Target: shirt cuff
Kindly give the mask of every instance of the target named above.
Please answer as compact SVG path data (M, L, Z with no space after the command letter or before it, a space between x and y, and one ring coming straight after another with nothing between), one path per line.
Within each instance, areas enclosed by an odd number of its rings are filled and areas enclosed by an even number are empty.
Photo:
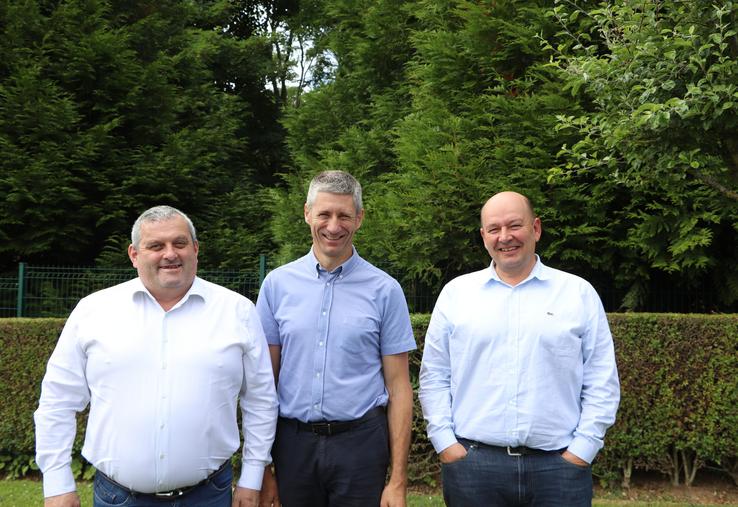
M584 437L579 436L574 438L567 448L567 450L583 460L591 464L598 452L600 448Z
M261 490L265 464L252 464L242 463L241 474L236 486L256 490Z
M50 470L43 474L43 487L44 497L48 497L55 496L76 491L76 487L74 477L70 466L66 466L56 470Z
M439 454L444 450L450 446L459 442L452 430L445 430L434 436L430 438L435 450Z

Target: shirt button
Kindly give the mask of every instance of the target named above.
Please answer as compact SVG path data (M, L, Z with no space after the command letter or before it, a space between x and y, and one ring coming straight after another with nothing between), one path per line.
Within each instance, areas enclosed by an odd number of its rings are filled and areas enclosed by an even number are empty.
M319 341L319 346L323 347L321 346L323 346L323 341Z
M320 404L316 403L314 404L314 408L318 409L317 408L320 406L318 405Z
M160 459L164 459L165 457L165 456L163 453L159 455Z
M325 317L326 313L325 310L324 312L323 310L322 315L324 315Z
M319 373L321 372L316 372L315 376L318 378L319 378L321 374Z

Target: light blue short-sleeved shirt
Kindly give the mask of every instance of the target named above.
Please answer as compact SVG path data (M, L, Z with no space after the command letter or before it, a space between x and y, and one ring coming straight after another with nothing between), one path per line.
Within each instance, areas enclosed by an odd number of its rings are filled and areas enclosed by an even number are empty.
M269 344L281 346L281 359L278 389L281 416L307 422L357 419L374 407L387 405L388 399L382 368L382 356L404 353L416 348L405 297L399 283L389 275L362 259L354 249L351 258L330 273L322 269L312 250L305 256L270 272L262 284L257 303L257 310Z

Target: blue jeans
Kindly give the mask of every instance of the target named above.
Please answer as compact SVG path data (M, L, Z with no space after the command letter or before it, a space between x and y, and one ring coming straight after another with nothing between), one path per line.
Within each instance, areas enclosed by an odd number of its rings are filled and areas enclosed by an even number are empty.
M591 467L578 466L567 461L557 452L510 456L505 448L493 447L463 439L458 440L467 450L466 458L450 464L442 465L443 494L446 505L450 507L474 507L478 506L501 507L590 507L592 502L592 482Z
M149 494L134 493L112 482L99 472L97 472L94 481L94 494L93 507L100 507L231 507L232 497L232 487L233 473L230 461L223 468L214 474L204 483L183 495L177 498L167 499L161 499Z

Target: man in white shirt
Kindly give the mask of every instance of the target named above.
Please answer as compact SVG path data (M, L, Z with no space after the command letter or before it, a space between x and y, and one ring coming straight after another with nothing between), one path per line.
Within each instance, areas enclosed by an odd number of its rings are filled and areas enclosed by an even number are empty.
M71 468L71 454L76 428L75 414L90 406L82 455L97 468L94 486L94 507L105 507L109 505L203 507L257 506L264 467L269 464L278 408L267 344L253 304L244 296L196 277L198 246L194 225L185 214L168 206L158 206L145 211L134 224L128 253L139 277L83 298L69 317L48 365L35 418L37 462L44 476L45 506L76 507L80 505ZM240 447L236 411L240 401L244 439L241 474L233 494L231 456Z
M590 464L603 445L604 432L613 423L619 400L619 385L612 338L600 299L592 286L580 277L544 266L534 251L541 234L541 223L527 198L515 192L502 192L490 198L481 210L481 236L493 262L488 268L456 278L444 287L437 301L428 327L421 370L419 395L430 439L441 460L444 497L448 506L590 506L592 499L592 481Z

